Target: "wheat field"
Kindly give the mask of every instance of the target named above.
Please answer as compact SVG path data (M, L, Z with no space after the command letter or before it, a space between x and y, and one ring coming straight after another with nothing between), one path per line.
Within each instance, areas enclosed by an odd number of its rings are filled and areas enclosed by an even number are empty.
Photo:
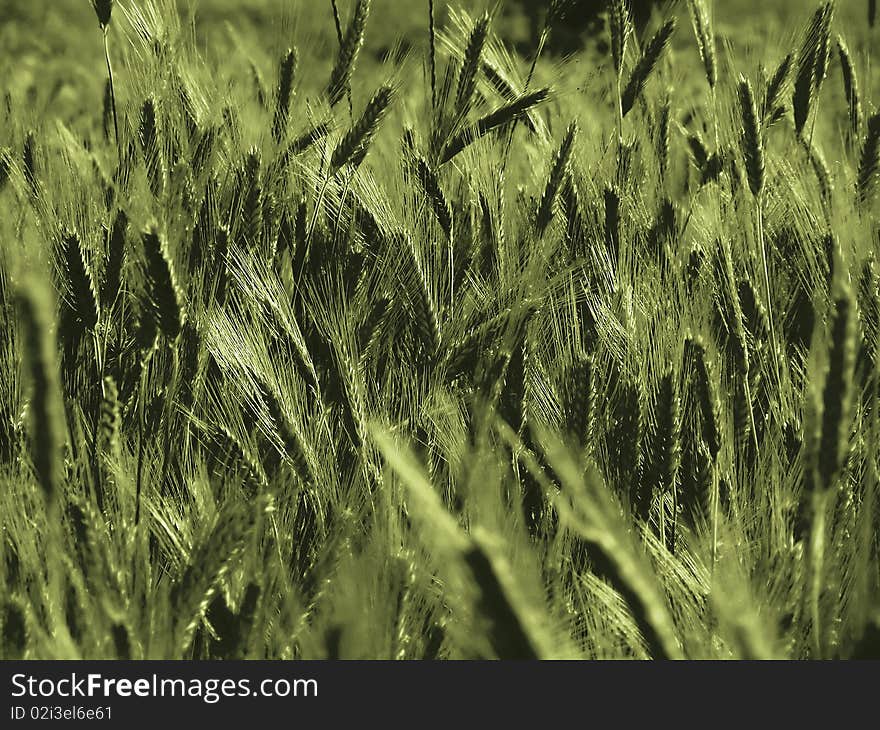
M146 0L84 0L37 26L26 2L14 1L0 53L0 434L0 659L825 659L880 658L880 505L878 501L880 269L880 125L874 0L781 3L657 2L647 16L616 0L590 21L578 52L560 55L554 37L585 18L577 0L523 3L541 24L523 33L522 3L338 0L315 3Z

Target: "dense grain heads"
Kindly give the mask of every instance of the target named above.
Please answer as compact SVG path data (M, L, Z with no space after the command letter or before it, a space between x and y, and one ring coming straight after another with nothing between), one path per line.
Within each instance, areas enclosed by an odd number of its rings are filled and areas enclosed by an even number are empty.
M146 262L146 275L149 286L148 297L149 313L155 325L168 340L175 340L182 329L185 318L182 300L182 294L178 286L172 262L169 256L164 241L155 227L143 233L142 237Z
M68 232L62 238L62 253L64 270L69 297L67 304L71 312L82 324L87 329L91 329L96 325L99 315L98 302L93 279L85 258L85 254L79 235L74 232Z
M658 479L657 486L663 492L671 492L677 483L681 452L680 437L680 415L679 400L675 375L669 370L661 379L657 402L655 442L654 456L656 460L655 466Z
M331 157L331 171L333 175L349 162L357 166L366 154L374 136L392 101L394 96L393 88L387 85L381 87L368 103L360 118L348 131L338 143Z
M750 189L752 193L756 198L760 197L763 190L765 173L764 149L757 111L751 84L747 79L741 78L737 88L741 118L741 146Z
M346 34L341 43L326 91L327 97L331 106L335 106L344 96L349 86L358 55L363 44L365 29L370 6L370 0L357 0L352 18Z
M439 224L447 238L451 237L453 220L451 207L442 189L439 178L436 172L424 158L419 157L414 161L416 177L429 202Z
M815 12L805 33L798 57L793 104L796 132L800 137L804 130L816 97L826 74L830 49L831 24L833 19L834 5L833 0L819 7Z
M566 427L578 450L582 452L590 448L593 438L596 403L596 374L592 358L587 357L572 365L567 375L566 390L565 417Z
M558 149L552 164L549 177L540 202L537 214L536 227L539 234L543 234L550 222L554 214L554 208L559 191L568 169L569 162L578 128L577 124L574 120L568 127L565 138Z
M857 138L861 131L861 118L862 114L860 93L857 73L849 50L842 36L838 35L837 40L838 55L840 60L845 95L848 104L851 138Z
M705 0L688 0L688 6L707 80L710 87L714 88L717 82L717 65L714 36Z
M842 291L836 299L832 323L830 348L828 355L828 372L825 382L822 399L823 409L820 443L818 457L818 468L820 483L826 489L832 487L844 463L850 428L850 413L855 355L855 324L857 319L854 303L847 291Z
M668 45L676 26L675 18L670 18L654 35L647 44L641 56L633 69L622 96L622 112L625 117L632 108L646 86L648 80Z
M794 55L789 52L780 62L767 84L764 97L762 112L763 120L768 124L785 113L785 108L781 104L783 94L794 60Z
M464 115L469 109L476 86L477 72L479 68L481 55L488 35L489 21L488 15L484 15L475 25L470 34L459 76L456 94L455 111L458 116Z
M110 376L106 376L103 380L102 388L103 394L99 408L99 414L97 436L98 453L104 459L111 458L118 453L120 445L121 413L118 390L115 380Z
M550 94L549 89L546 88L526 95L482 117L474 124L466 127L447 141L440 152L440 164L446 163L476 140L512 121L517 120L527 114L529 110L547 100Z
M685 344L685 359L691 373L693 388L693 393L699 408L703 440L707 447L713 463L716 461L721 447L720 416L713 375L704 345L699 339L689 338Z
M629 12L628 0L612 0L609 10L609 18L612 58L616 74L620 76L625 58L629 39L632 32L632 24Z
M280 64L275 113L273 124L273 136L276 143L280 143L285 135L289 114L297 57L295 49L289 49L283 57Z

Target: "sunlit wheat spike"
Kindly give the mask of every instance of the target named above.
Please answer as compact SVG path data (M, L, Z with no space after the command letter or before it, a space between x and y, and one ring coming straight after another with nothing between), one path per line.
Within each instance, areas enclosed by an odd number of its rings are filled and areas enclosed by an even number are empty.
M855 356L855 326L857 318L854 304L848 290L843 289L835 300L828 357L828 371L825 381L822 397L821 437L818 454L818 475L823 489L831 488L844 463L850 431L850 414Z
M258 150L254 148L249 151L245 163L242 183L243 189L241 215L241 238L250 245L255 246L260 242L263 225L263 210L262 206L263 198L262 164Z
M567 430L571 433L576 442L577 447L582 450L588 450L592 444L596 409L596 375L592 357L585 357L571 366L566 383L566 408L565 413Z
M104 458L111 458L118 453L120 445L121 411L118 389L114 378L108 375L104 377L102 384L102 396L99 408L98 429L98 435L97 442L99 455Z
M192 165L194 174L199 175L204 171L214 152L217 139L217 129L214 127L209 127L200 134L193 153Z
M802 135L817 93L827 69L827 56L830 50L830 29L834 6L833 1L824 4L816 10L807 29L798 55L793 104L796 131L798 136Z
M544 189L537 213L536 226L539 235L543 235L554 214L554 208L560 187L567 172L570 158L578 128L577 124L574 120L569 126L565 136L554 158L549 177Z
M515 101L505 105L481 118L473 125L467 127L445 143L440 154L440 163L444 164L461 152L469 145L492 131L521 117L534 107L545 101L550 95L550 90L546 88L526 95Z
M187 567L180 579L172 588L171 598L176 614L180 635L180 650L185 651L191 641L192 635L205 613L220 585L233 566L240 560L245 547L246 538L262 514L269 509L270 502L261 497L254 504L232 499L222 507L210 531L196 546L190 555Z
M381 86L368 103L359 119L346 133L339 142L333 152L331 159L331 171L333 175L348 163L362 157L368 150L374 136L394 97L394 92L391 86Z
M821 29L818 39L814 77L814 86L818 92L827 76L828 66L830 62L832 50L832 28L833 16L835 8L835 0L830 0L824 7Z
M267 479L264 469L257 459L252 456L249 448L223 424L204 424L193 418L193 425L208 437L206 444L217 464L222 476L226 476L230 473L236 476L241 473L243 481L243 486L247 492L254 493L267 485Z
M95 437L95 454L98 465L99 480L98 505L102 510L107 509L112 502L115 483L115 468L121 452L121 438L122 422L118 388L113 377L108 375L102 380L102 396L99 406Z
M439 177L436 172L424 158L418 156L415 161L415 167L416 177L428 200L440 226L447 238L451 237L453 220L451 207L441 187Z
M656 469L658 478L658 487L664 492L673 492L677 483L681 457L679 396L677 391L676 378L671 370L665 373L661 379L657 400L657 421L655 439L655 457L657 461Z
M670 151L670 117L671 107L669 99L666 99L660 109L656 127L656 148L658 163L661 179L665 179L668 170Z
M72 299L69 303L71 310L86 329L91 329L96 325L99 317L99 308L93 279L85 258L85 254L79 235L74 232L66 232L62 237L62 250L64 271Z
M866 206L872 201L876 191L878 175L880 171L880 111L868 120L866 136L861 153L856 187L857 199L861 205Z
M858 291L858 306L860 318L862 336L858 351L857 362L857 367L862 385L866 385L870 377L874 374L877 350L880 333L880 282L873 261L873 257L869 257L864 261L859 278Z
M484 58L481 65L482 73L499 94L505 102L514 102L520 97L520 93L514 87L512 83L507 77L504 72L491 61ZM535 133L536 129L535 122L527 112L521 118L522 122L530 132Z
M416 254L412 239L406 233L398 232L397 237L400 251L406 258L409 265L401 280L401 292L406 306L412 313L414 327L427 357L432 360L440 348L440 331L437 313L425 274Z
M361 48L363 44L365 29L370 7L370 0L357 0L350 24L340 46L326 91L327 97L331 106L335 106L344 96L350 84L355 65Z
M763 143L754 96L752 90L751 84L747 79L741 78L737 89L740 109L741 131L741 144L750 190L756 198L760 197L764 188L765 167Z
M305 483L314 483L314 477L303 438L296 427L286 415L284 408L274 387L264 380L260 380L258 384L261 398L268 410L271 420L284 448L284 455L291 465L299 479Z
M794 55L791 52L782 59L768 82L765 93L763 104L762 115L765 122L776 114L785 90L794 60Z
M30 280L17 296L23 331L26 360L31 383L31 399L29 407L32 457L36 476L46 503L50 509L55 509L61 492L63 477L63 449L66 432L57 357L57 344L51 328L52 310L50 294L40 282Z
M862 110L858 78L856 70L848 48L842 36L838 34L837 41L837 48L840 61L845 93L848 105L850 126L850 130L853 140L861 134L861 126Z
M297 58L296 49L288 49L280 62L278 87L276 97L275 115L273 121L273 137L279 145L285 136L290 109Z
M455 110L458 116L464 115L469 109L476 86L476 79L484 46L488 35L489 23L489 16L484 14L477 22L471 31L465 51L456 91Z
M215 236L214 265L214 271L216 272L215 291L215 297L218 304L222 307L226 301L229 277L228 255L229 247L229 230L225 226L221 226L216 229Z
M749 372L749 351L745 328L745 319L740 302L729 244L725 241L719 241L718 248L718 255L715 260L716 270L715 274L719 290L719 297L723 305L724 313L735 370L743 378L747 377Z
M811 143L807 141L809 160L818 183L823 200L826 204L830 202L832 193L832 180L830 172L821 151L815 143Z
M629 8L629 0L612 0L609 9L609 20L611 43L612 58L616 74L619 78L622 71L629 39L633 31Z
M717 81L717 63L715 45L715 40L708 11L706 5L706 0L688 0L688 6L701 58L709 86L715 88Z
M175 272L164 241L155 227L154 227L143 233L142 238L146 261L146 276L149 284L148 299L150 316L156 326L168 340L175 340L181 332L185 318L182 293L177 283Z
M739 281L738 296L745 324L754 342L759 343L766 339L769 334L769 322L766 311L757 294L751 280L746 278Z
M654 35L645 47L640 57L632 71L628 82L622 94L622 114L626 116L642 93L648 81L670 40L675 30L676 22L674 18L670 18Z
M642 467L640 447L643 437L644 421L640 386L628 378L617 386L611 409L611 420L606 438L610 458L609 469L623 489L629 489L630 497L635 497L638 486L638 476Z
M331 124L325 121L317 124L313 127L307 130L292 140L278 157L277 167L282 170L287 167L292 158L305 152L311 148L317 142L325 138L331 130Z

